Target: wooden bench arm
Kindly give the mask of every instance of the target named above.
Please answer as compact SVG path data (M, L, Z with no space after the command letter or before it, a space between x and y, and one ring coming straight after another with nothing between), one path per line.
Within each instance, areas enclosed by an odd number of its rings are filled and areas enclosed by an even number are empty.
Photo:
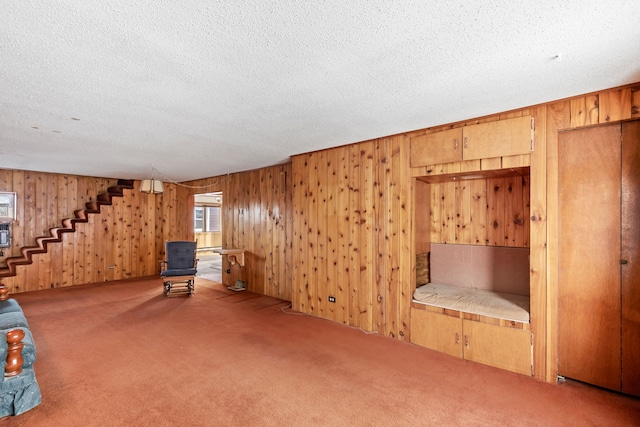
M11 377L20 374L22 371L24 361L22 355L22 351L24 344L22 341L25 335L24 331L20 329L15 329L6 333L6 338L8 346L7 351L7 356L5 368L5 377Z
M5 285L0 282L0 301L4 301L8 299L9 297L9 291L8 289Z

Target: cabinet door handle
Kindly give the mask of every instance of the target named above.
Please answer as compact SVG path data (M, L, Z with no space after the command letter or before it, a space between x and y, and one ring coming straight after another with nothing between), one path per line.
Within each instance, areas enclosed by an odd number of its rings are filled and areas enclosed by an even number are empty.
M469 348L469 339L468 335L465 335L465 347L468 348Z
M465 149L468 148L468 137L464 137L464 147Z
M458 151L459 142L458 138L455 138L454 141L454 151Z
M460 337L459 333L456 333L455 336L455 343L458 344L460 343Z
M625 265L628 264L628 260L624 259L621 259L620 262L621 265Z

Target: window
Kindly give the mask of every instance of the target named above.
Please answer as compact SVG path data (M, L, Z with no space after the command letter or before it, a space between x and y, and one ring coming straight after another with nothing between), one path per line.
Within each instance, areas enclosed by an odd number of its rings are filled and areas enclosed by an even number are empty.
M194 232L221 232L221 212L219 206L196 206L194 213Z
M204 208L202 207L195 207L194 219L195 225L194 223L194 228L195 232L203 232L204 218Z
M207 207L207 231L214 232L220 232L221 230L220 211L220 207Z

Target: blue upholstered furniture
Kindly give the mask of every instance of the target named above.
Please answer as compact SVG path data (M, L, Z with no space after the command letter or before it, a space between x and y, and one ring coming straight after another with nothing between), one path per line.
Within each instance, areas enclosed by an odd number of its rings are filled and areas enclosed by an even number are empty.
M32 335L22 309L16 300L12 299L0 300L0 378L0 417L11 415L18 415L33 408L41 403L41 393L36 379L33 365L36 359L36 351ZM11 366L7 368L8 358L10 362L16 362L10 353L12 345L19 349L19 344L22 344L21 352L22 366ZM7 332L11 336L16 335L16 331L21 331L25 334L21 341L17 343L7 343ZM6 368L11 372L6 372Z
M161 262L161 277L163 281L164 289L164 295L168 296L179 293L193 295L195 284L195 277L197 270L197 263L196 252L197 242L191 241L167 241L165 244L165 260Z

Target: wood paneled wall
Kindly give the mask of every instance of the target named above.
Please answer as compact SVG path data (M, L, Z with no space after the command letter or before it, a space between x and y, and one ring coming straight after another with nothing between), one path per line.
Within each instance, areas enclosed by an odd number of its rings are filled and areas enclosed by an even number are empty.
M187 200L193 194L217 191L223 191L222 220L223 227L222 242L223 248L236 248L245 250L245 266L229 265L227 258L223 256L223 284L234 285L237 280L243 280L250 291L287 300L292 300L291 229L292 225L291 182L291 163L286 164L185 183L187 187L179 186L179 199ZM180 222L179 233L184 236L193 231L193 218L187 222Z
M423 209L429 209L429 223L425 228L430 231L428 236L416 237L416 252L421 253L418 247L426 237L429 242L500 246L529 247L529 179L528 175L500 178L461 180L428 184L420 191L416 191L416 204L421 205ZM416 230L423 229L425 225L416 224ZM416 211L416 222L423 213Z
M553 382L557 373L557 263L557 132L562 129L628 119L640 115L640 86L635 85L528 108L293 157L293 307L297 310L401 339L408 336L410 325L409 307L415 266L413 253L428 250L428 243L422 240L427 234L434 241L453 241L530 247L531 291L531 330L535 337L534 352L535 377ZM451 163L410 170L408 156L410 136L523 115L533 116L535 123L535 150L529 155ZM487 218L483 219L481 210L470 206L484 203L482 181L464 188L449 184L425 184L410 177L522 167L530 167L530 176L521 181L508 178L486 180ZM421 211L413 217L413 192L429 191L433 199L445 194L454 202L442 204L428 213ZM503 200L499 190L510 187L523 196ZM421 226L419 221L441 224L433 229ZM417 209L428 205L418 196L414 201ZM328 296L336 296L336 303L328 302ZM477 221L470 215L473 210L479 214Z
M292 305L294 309L393 337L408 338L407 331L411 298L410 290L413 265L411 224L412 220L412 185L408 168L409 147L401 135L293 157L293 195L294 227L293 234L294 284ZM335 297L335 302L329 302L329 297Z
M198 243L198 248L209 248L218 247L222 246L222 232L197 232L194 236Z
M141 193L136 190L125 190L124 197L114 197L112 206L101 206L101 214L89 214L89 222L76 224L76 232L63 234L63 242L50 244L48 253L34 255L32 265L17 266L17 275L1 279L12 293L132 278L157 274L158 267L155 243L157 231L157 217L154 197ZM2 264L8 257L20 255L20 248L24 246L34 246L36 237L48 235L49 228L62 226L62 219L74 217L74 211L85 208L85 203L96 200L97 195L106 191L108 187L115 185L117 180L100 178L13 170L0 170L0 191L17 192L17 219L12 226L11 249L5 249Z

